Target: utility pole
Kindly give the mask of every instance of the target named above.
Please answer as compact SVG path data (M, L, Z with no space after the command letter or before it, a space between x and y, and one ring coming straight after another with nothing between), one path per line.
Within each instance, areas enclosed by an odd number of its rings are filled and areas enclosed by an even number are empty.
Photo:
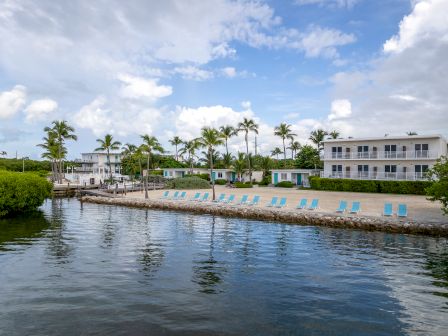
M254 150L255 153L255 157L257 154L257 136L255 136L255 152Z

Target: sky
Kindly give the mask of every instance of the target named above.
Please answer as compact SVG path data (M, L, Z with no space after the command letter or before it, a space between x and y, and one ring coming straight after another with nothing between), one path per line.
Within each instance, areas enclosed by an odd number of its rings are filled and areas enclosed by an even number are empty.
M283 122L290 124L299 141L306 145L310 131L320 128L339 131L343 137L402 135L409 131L448 136L448 0L262 0L254 1L206 0L99 0L95 1L83 0L0 0L0 151L6 151L9 156L39 158L42 150L36 146L44 135L43 128L55 120L67 120L76 130L79 140L68 144L69 158L79 158L81 152L92 152L97 146L96 140L109 133L123 143L139 144L141 134L155 135L169 152L173 150L167 141L176 135L186 140L198 137L202 126L218 127L229 124L234 126L245 117L253 118L259 125L258 152L267 154L282 141L273 134L274 127ZM244 136L231 138L230 149L234 152L244 150Z

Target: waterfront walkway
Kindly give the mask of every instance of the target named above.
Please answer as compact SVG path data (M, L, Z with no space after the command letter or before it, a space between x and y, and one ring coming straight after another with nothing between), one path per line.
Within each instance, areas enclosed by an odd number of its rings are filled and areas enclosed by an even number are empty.
M308 189L301 190L284 188L266 187L255 187L251 189L245 189L229 188L222 186L216 186L216 198L221 193L225 193L226 195L235 194L237 200L244 194L249 195L249 201L256 195L260 195L261 201L255 208L265 208L266 203L270 201L272 196L287 197L287 204L283 211L293 211L302 198L308 198L308 205L314 197L319 199L319 208L315 213L330 214L335 214L340 200L346 200L350 206L353 201L361 201L361 212L357 215L352 215L346 214L341 216L354 216L352 217L364 216L381 218L385 201L392 203L395 211L398 204L403 203L407 204L408 208L408 216L407 220L430 223L448 223L448 216L443 216L439 202L432 202L427 200L425 196L413 195L380 194L366 193L338 192L308 190ZM165 190L151 190L148 192L150 200L159 200ZM144 192L127 193L126 198L135 199L140 199L144 198ZM197 192L207 192L212 193L211 189L203 190L187 190L187 198L191 197ZM169 194L173 194L172 189Z

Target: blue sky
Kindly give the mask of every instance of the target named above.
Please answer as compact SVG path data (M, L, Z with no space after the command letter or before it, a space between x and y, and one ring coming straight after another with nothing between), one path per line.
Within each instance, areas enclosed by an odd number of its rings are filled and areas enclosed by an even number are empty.
M73 158L96 147L95 139L109 133L122 142L138 143L140 134L154 134L170 150L167 140L175 134L187 139L198 136L201 126L235 125L244 117L252 117L260 124L259 151L266 153L281 142L273 134L273 128L281 122L290 123L300 142L306 143L310 131L317 128L340 131L343 136L381 136L385 134L403 134L408 131L448 134L448 98L445 91L448 83L448 0L305 0L263 1L196 0L138 1L101 1L1 0L0 5L0 150L8 151L8 155L39 157L41 151L35 145L44 135L42 129L54 119L67 119L76 129L80 140L69 145L69 156ZM230 143L232 151L242 150L243 137L234 137Z

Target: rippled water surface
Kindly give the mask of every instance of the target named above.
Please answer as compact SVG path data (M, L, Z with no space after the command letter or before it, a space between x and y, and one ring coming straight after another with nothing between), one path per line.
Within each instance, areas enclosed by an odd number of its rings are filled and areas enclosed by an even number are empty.
M448 335L448 248L446 239L300 226L218 217L80 203L74 199L56 199L42 206L43 215L0 221L0 335L153 335L176 334L207 335Z

